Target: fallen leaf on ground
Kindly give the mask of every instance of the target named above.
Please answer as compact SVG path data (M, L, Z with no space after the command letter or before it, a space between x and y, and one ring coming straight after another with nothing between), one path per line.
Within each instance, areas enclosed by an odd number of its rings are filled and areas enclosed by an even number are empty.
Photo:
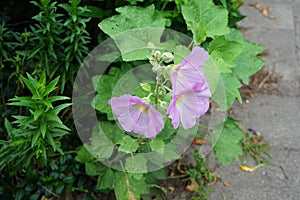
M252 167L245 165L240 165L240 169L247 172L252 172L259 168L260 167L264 166L266 164L262 163L264 164L260 164L254 167Z
M222 181L223 185L226 187L232 188L233 186L233 185L225 181Z
M270 13L269 8L270 7L264 7L261 9L261 13L265 16L269 16Z
M260 9L260 5L256 2L254 3L248 4L248 5L257 9L257 10L261 10L260 11L263 15L264 16L272 20L274 20L277 18L274 16L270 15L270 10L268 6L266 6Z
M196 139L194 140L193 140L192 144L200 145L205 143L205 140L203 139Z
M254 168L244 165L242 165L240 166L241 170L248 172L253 172L254 170Z
M269 19L274 20L277 18L274 16L268 16Z
M185 189L188 191L191 191L192 192L196 190L199 186L197 182L196 181L195 179L191 184L187 185Z
M175 190L175 188L170 186L169 188L168 186L168 190L170 193L171 195Z
M251 6L258 9L260 6L260 5L256 2L254 3L249 4L249 6Z

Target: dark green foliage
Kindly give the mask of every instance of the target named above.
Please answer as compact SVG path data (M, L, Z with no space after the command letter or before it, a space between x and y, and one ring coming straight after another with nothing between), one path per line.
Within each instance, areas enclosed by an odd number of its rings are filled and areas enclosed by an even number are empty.
M85 7L79 5L80 1L76 0L72 0L68 3L58 4L57 2L49 0L44 0L40 1L31 1L32 4L38 8L40 12L36 15L32 17L35 23L29 26L26 26L24 31L11 34L12 43L7 42L0 46L0 50L5 59L10 61L9 65L15 67L15 74L19 75L29 71L33 74L40 74L45 70L48 77L52 78L58 75L61 75L61 91L63 92L67 82L72 85L74 79L74 75L77 71L86 55L89 53L89 49L87 45L90 41L89 33L86 30L86 25L90 20L90 18L83 16L90 11ZM7 39L9 33L3 24L0 30L0 34L3 33L1 40ZM3 50L2 46L6 45L6 49L11 46L14 45L13 51L8 52Z
M6 176L3 174L1 175L0 186L0 199L29 199L36 200L40 199L44 196L48 198L54 197L63 196L65 192L74 191L86 192L86 188L88 185L89 180L87 176L83 174L82 165L76 162L72 154L67 154L62 156L50 157L49 160L49 165L39 169L31 168L27 169L24 173L18 174L18 178L10 177ZM3 170L3 172L7 172L7 170ZM23 179L21 183L19 179Z
M9 105L26 107L29 111L29 115L24 116L18 115L13 117L17 119L12 123L17 125L14 128L7 119L5 122L5 126L9 137L9 141L1 141L2 145L0 151L0 169L7 167L9 168L12 174L36 165L42 167L47 164L47 157L57 151L61 154L63 154L59 138L67 134L70 129L64 125L58 115L60 111L70 106L70 103L66 103L56 106L52 105L57 101L70 99L68 97L62 96L50 96L50 93L55 90L59 79L57 78L52 81L48 84L46 84L46 75L44 72L39 81L33 78L27 73L28 78L22 77L22 80L30 91L32 96L14 97Z

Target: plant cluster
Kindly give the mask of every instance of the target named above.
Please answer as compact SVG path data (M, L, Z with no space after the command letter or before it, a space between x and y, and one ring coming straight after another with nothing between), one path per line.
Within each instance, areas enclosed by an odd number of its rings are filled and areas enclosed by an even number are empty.
M244 39L240 31L236 27L236 23L243 18L237 9L243 4L243 0L147 0L105 1L91 0L87 1L73 0L65 1L42 0L30 2L39 13L31 15L31 20L13 25L4 23L0 25L0 90L1 100L0 109L2 116L0 123L0 198L29 199L37 199L55 197L69 198L71 192L88 192L91 198L95 198L94 193L108 194L113 190L116 200L148 199L163 196L163 191L157 184L157 180L167 178L166 164L180 158L183 152L190 144L187 138L194 138L199 131L199 125L211 133L205 138L213 144L213 150L221 164L227 165L233 160L246 158L251 155L258 163L267 162L260 152L268 153L266 143L256 142L249 134L245 135L234 119L228 117L219 123L209 127L199 124L199 118L209 114L209 107L213 101L224 113L230 108L235 100L243 102L238 88L249 83L249 77L257 72L264 63L258 56L265 48ZM90 50L108 37L112 38L120 55L102 75L92 77L96 95L92 102L83 102L90 104L97 112L99 128L94 128L88 143L80 144L72 118L70 98L76 74ZM191 182L200 181L194 199L205 199L209 191L205 191L205 185L214 181L210 168L205 165L205 159L195 152L196 166L187 171ZM143 81L134 75L133 70L143 64L148 64L149 79ZM188 41L181 37L174 37L165 29L170 29L189 36ZM121 90L115 93L115 88L124 88L125 84L138 84L132 91ZM98 60L109 61L110 55L102 55ZM6 15L13 8L8 7L1 8ZM8 16L0 16L1 22L9 20ZM117 38L125 32L126 41Z

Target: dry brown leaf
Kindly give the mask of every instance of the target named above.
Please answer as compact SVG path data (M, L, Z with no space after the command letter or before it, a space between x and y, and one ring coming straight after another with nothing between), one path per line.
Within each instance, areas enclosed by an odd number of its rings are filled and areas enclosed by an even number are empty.
M217 182L218 178L216 174L216 172L212 172L213 176L214 176L214 180L206 185L210 186L213 185ZM206 179L207 180L208 180L207 176Z
M225 187L232 188L233 186L233 185L225 181L222 181L222 182Z
M265 16L268 17L270 13L269 8L270 7L264 7L261 9L261 13Z
M247 94L250 98L254 98L254 93L250 91L246 92L246 96Z
M171 195L175 190L175 188L170 186L169 188L168 186L168 190L170 193Z
M249 6L251 6L255 8L259 9L260 5L256 2L254 3L249 4Z
M277 18L274 16L268 16L269 19L274 20Z
M196 190L199 186L197 182L196 181L195 179L191 184L187 185L185 189L188 191L191 191L192 192Z
M193 140L192 144L201 145L205 143L206 141L203 139L196 139L194 140Z

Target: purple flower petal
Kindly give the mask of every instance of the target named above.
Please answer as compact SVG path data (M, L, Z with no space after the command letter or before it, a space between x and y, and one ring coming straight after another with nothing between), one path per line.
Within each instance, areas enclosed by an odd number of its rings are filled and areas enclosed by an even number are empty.
M173 92L177 94L186 89L191 88L203 77L204 67L204 63L209 59L209 55L208 54L203 48L199 47L194 47L190 55L189 55L176 67L171 79L172 84Z
M193 88L182 91L178 95L174 94L172 95L172 99L167 111L168 116L172 119L172 124L174 128L178 128L179 124L180 120L184 129L192 128L196 123L197 118L198 118L206 113L209 107L209 99L211 95L209 89L208 84L203 80L195 84Z
M115 115L117 115L118 120L123 129L128 132L132 132L143 135L148 138L153 138L162 130L164 126L164 122L163 115L156 110L150 105L145 103L138 97L126 94L119 97L112 98L107 102L112 106L112 110Z

